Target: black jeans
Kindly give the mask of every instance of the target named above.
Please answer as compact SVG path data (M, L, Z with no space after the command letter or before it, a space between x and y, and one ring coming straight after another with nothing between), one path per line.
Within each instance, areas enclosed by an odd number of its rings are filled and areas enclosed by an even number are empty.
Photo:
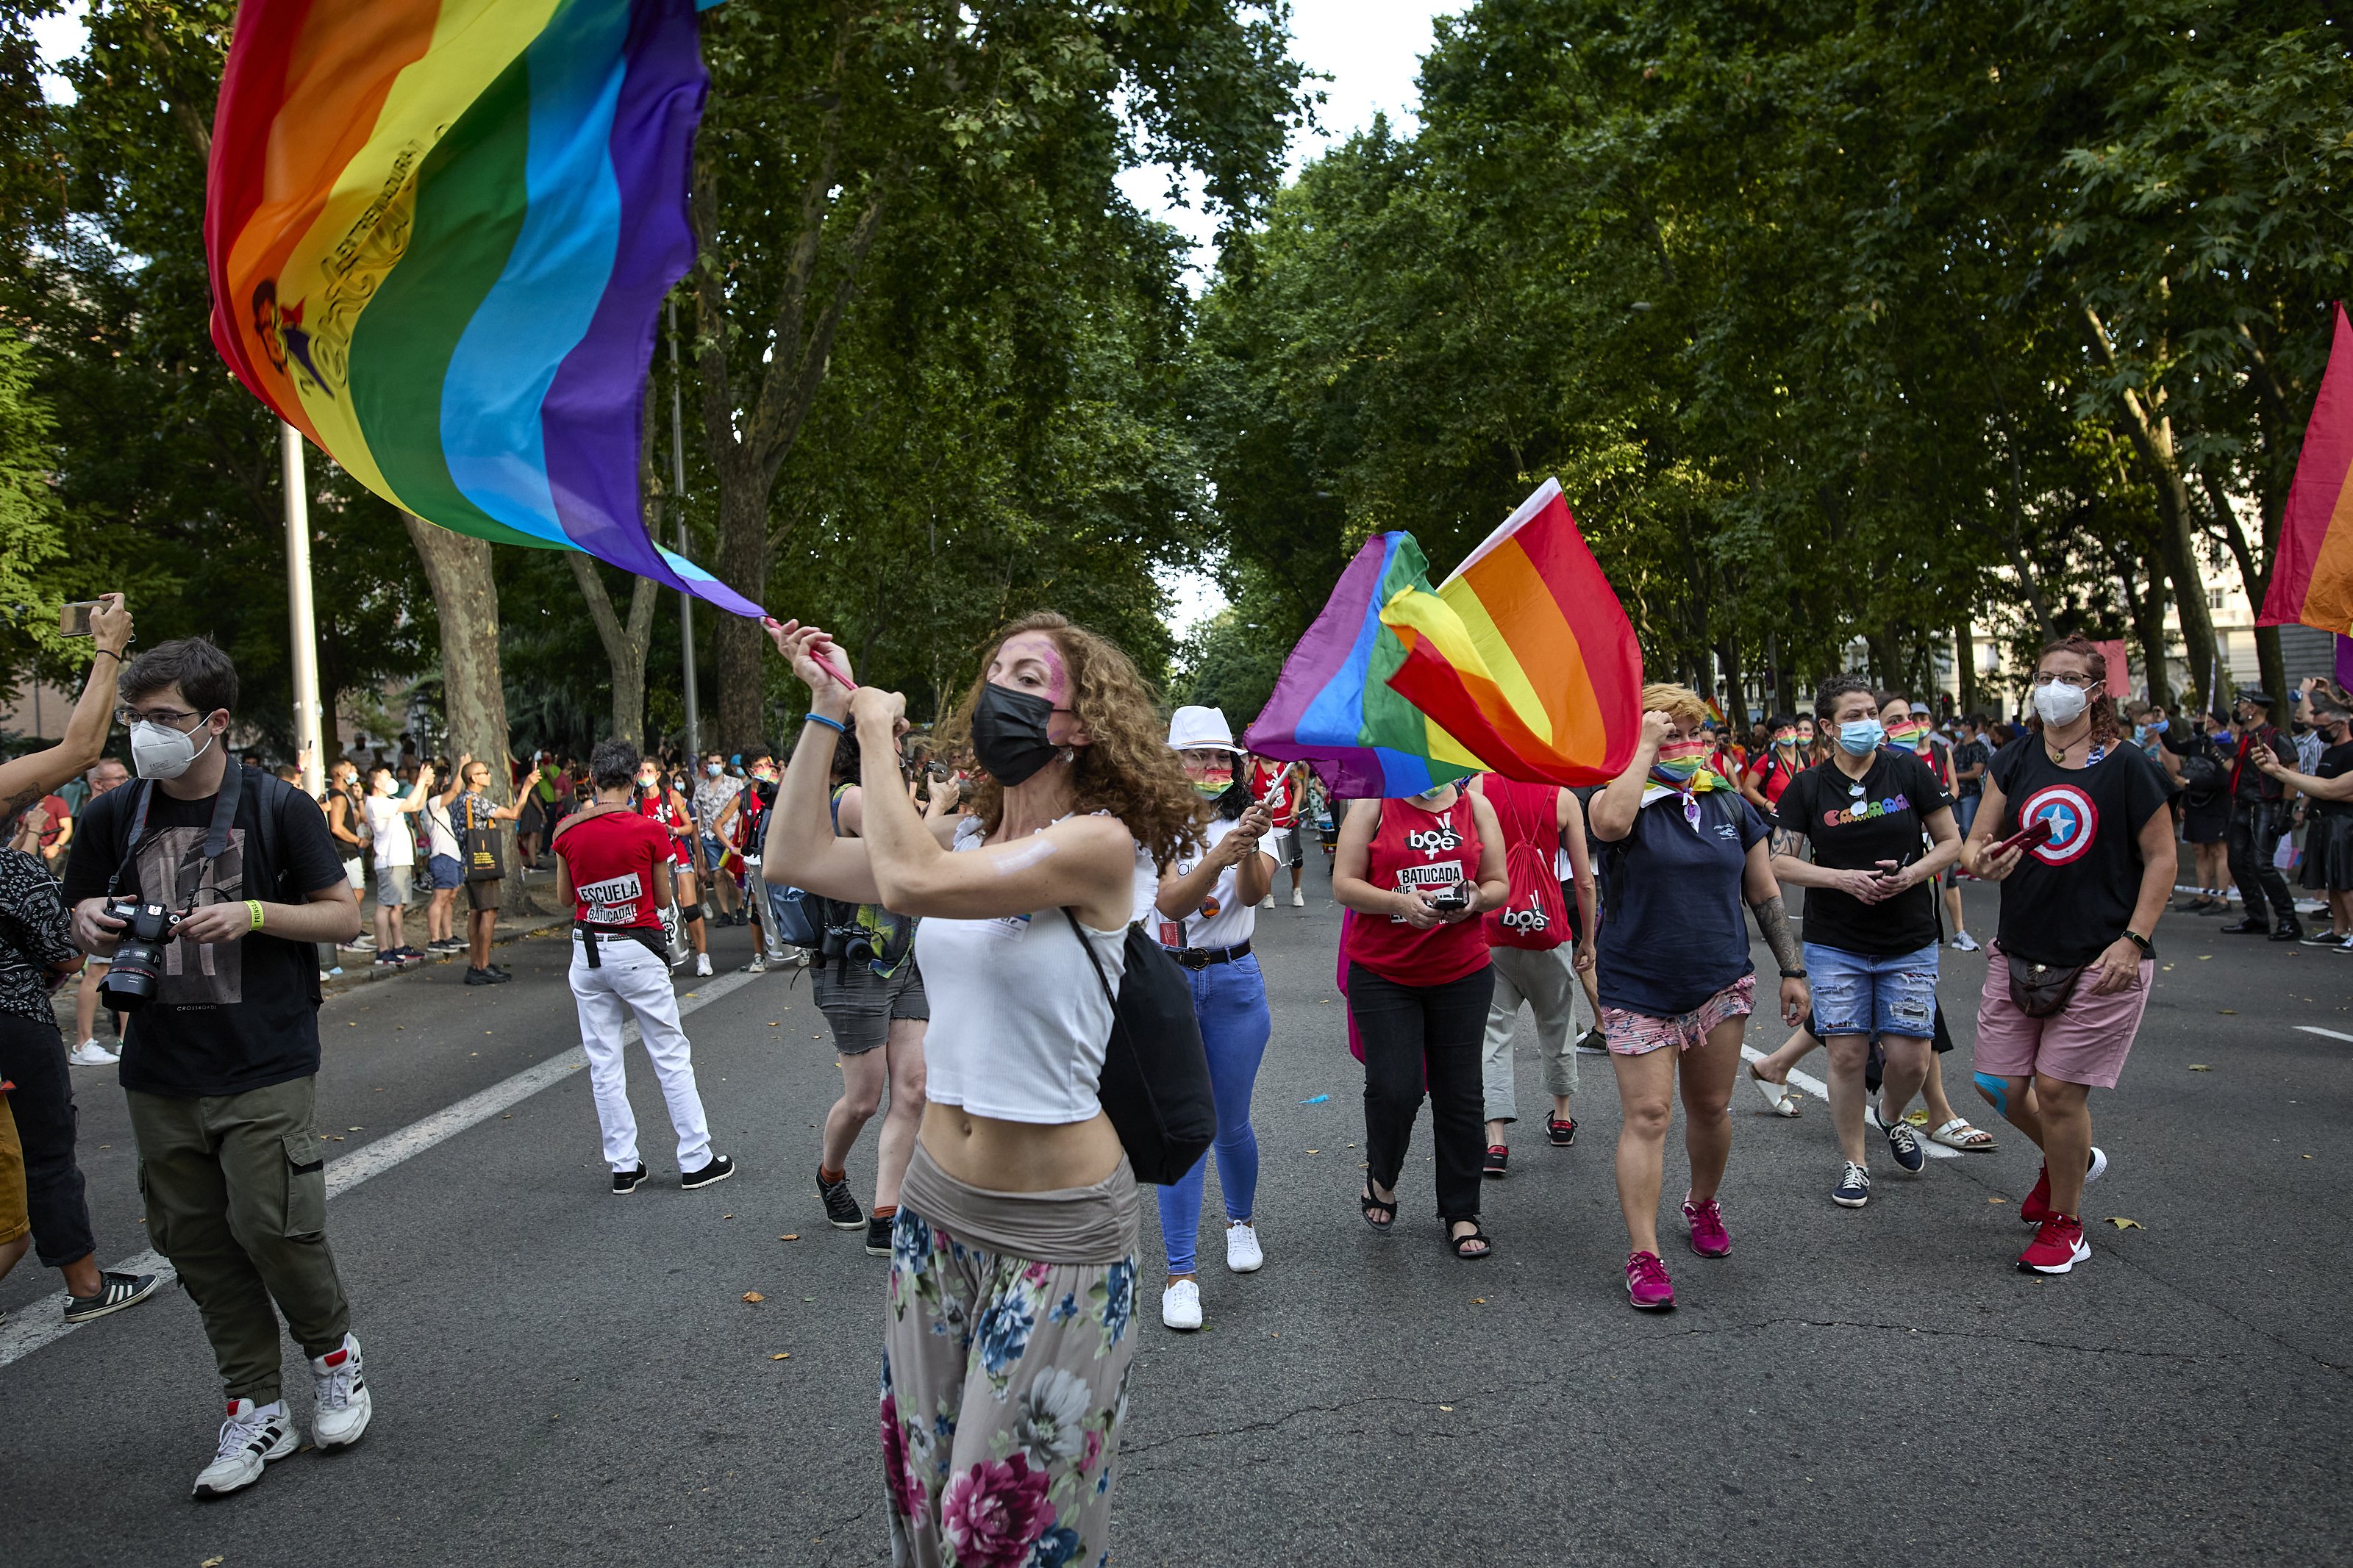
M45 1268L59 1268L90 1255L95 1246L85 1197L85 1183L75 1159L78 1118L62 1038L54 1023L0 1013L0 1077L14 1081L16 1090L8 1097L23 1151L29 1214L38 1259Z
M2294 922L2298 918L2284 875L2273 861L2288 814L2284 803L2232 801L2228 831L2228 864L2249 919L2266 920L2266 900L2270 905L2269 921L2275 923Z
M1352 962L1348 973L1348 1005L1365 1052L1367 1173L1383 1187L1397 1187L1425 1088L1431 1101L1439 1214L1446 1220L1474 1219L1480 1211L1483 1135L1482 1055L1486 1019L1494 984L1492 964L1450 983L1430 986L1401 985Z

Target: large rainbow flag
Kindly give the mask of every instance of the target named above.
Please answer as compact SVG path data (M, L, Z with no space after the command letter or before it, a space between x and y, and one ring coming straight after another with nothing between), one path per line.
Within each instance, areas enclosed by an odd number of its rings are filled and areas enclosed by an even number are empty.
M1284 667L1271 700L1246 735L1246 744L1265 755L1310 760L1337 796L1403 795L1484 768L1518 780L1577 784L1604 782L1623 770L1632 757L1640 729L1641 654L1630 623L1573 521L1556 480L1547 480L1437 589L1429 587L1422 553L1408 533L1389 533L1367 542Z
M648 536L638 485L643 399L659 303L693 258L686 209L692 142L706 94L694 0L242 0L218 102L208 176L206 235L216 346L246 385L372 490L438 526L499 542L577 550L745 616L760 607Z
M2345 637L2353 630L2353 327L2341 302L2334 308L2332 350L2316 401L2287 501L2260 625L2304 624Z

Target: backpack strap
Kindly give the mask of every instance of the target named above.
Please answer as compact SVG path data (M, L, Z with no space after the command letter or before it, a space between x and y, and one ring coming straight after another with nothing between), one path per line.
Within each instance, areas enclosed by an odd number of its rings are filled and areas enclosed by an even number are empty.
M1072 909L1062 905L1061 910L1082 950L1089 960L1112 1016L1112 1028L1115 1034L1119 1026L1116 999L1110 987L1104 972Z

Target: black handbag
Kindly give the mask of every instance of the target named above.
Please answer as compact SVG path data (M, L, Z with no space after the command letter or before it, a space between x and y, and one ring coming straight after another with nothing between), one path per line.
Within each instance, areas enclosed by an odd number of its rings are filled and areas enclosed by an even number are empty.
M2053 1016L2065 1007L2086 965L2062 967L2035 963L2018 955L2005 953L2011 1003L2029 1017L2042 1018Z
M461 840L461 852L464 869L464 880L470 883L501 879L505 875L501 847L494 821L491 826L475 826L472 797L466 799L466 823Z
M1199 1161L1218 1131L1213 1091L1190 987L1182 970L1140 923L1129 926L1125 938L1124 981L1116 995L1073 910L1062 910L1098 980L1113 1017L1099 1085L1098 1099L1122 1141L1137 1181L1162 1185L1175 1184Z

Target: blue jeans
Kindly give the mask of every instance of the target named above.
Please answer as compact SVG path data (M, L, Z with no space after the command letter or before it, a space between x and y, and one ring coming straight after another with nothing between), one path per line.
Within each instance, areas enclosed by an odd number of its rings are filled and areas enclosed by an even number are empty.
M1849 1036L1893 1036L1926 1039L1934 1036L1939 948L1933 942L1911 953L1884 957L1858 953L1806 942L1803 952L1811 984L1817 1034L1822 1039Z
M1957 797L1954 804L1954 809L1957 831L1965 839L1970 830L1983 798L1981 794L1973 794Z
M1251 955L1187 973L1212 1083L1218 1129L1214 1143L1228 1220L1246 1220L1252 1215L1260 1152L1249 1114L1254 1083L1271 1033L1271 1016L1258 959ZM1208 1155L1205 1154L1176 1184L1155 1189L1169 1274L1193 1273Z

